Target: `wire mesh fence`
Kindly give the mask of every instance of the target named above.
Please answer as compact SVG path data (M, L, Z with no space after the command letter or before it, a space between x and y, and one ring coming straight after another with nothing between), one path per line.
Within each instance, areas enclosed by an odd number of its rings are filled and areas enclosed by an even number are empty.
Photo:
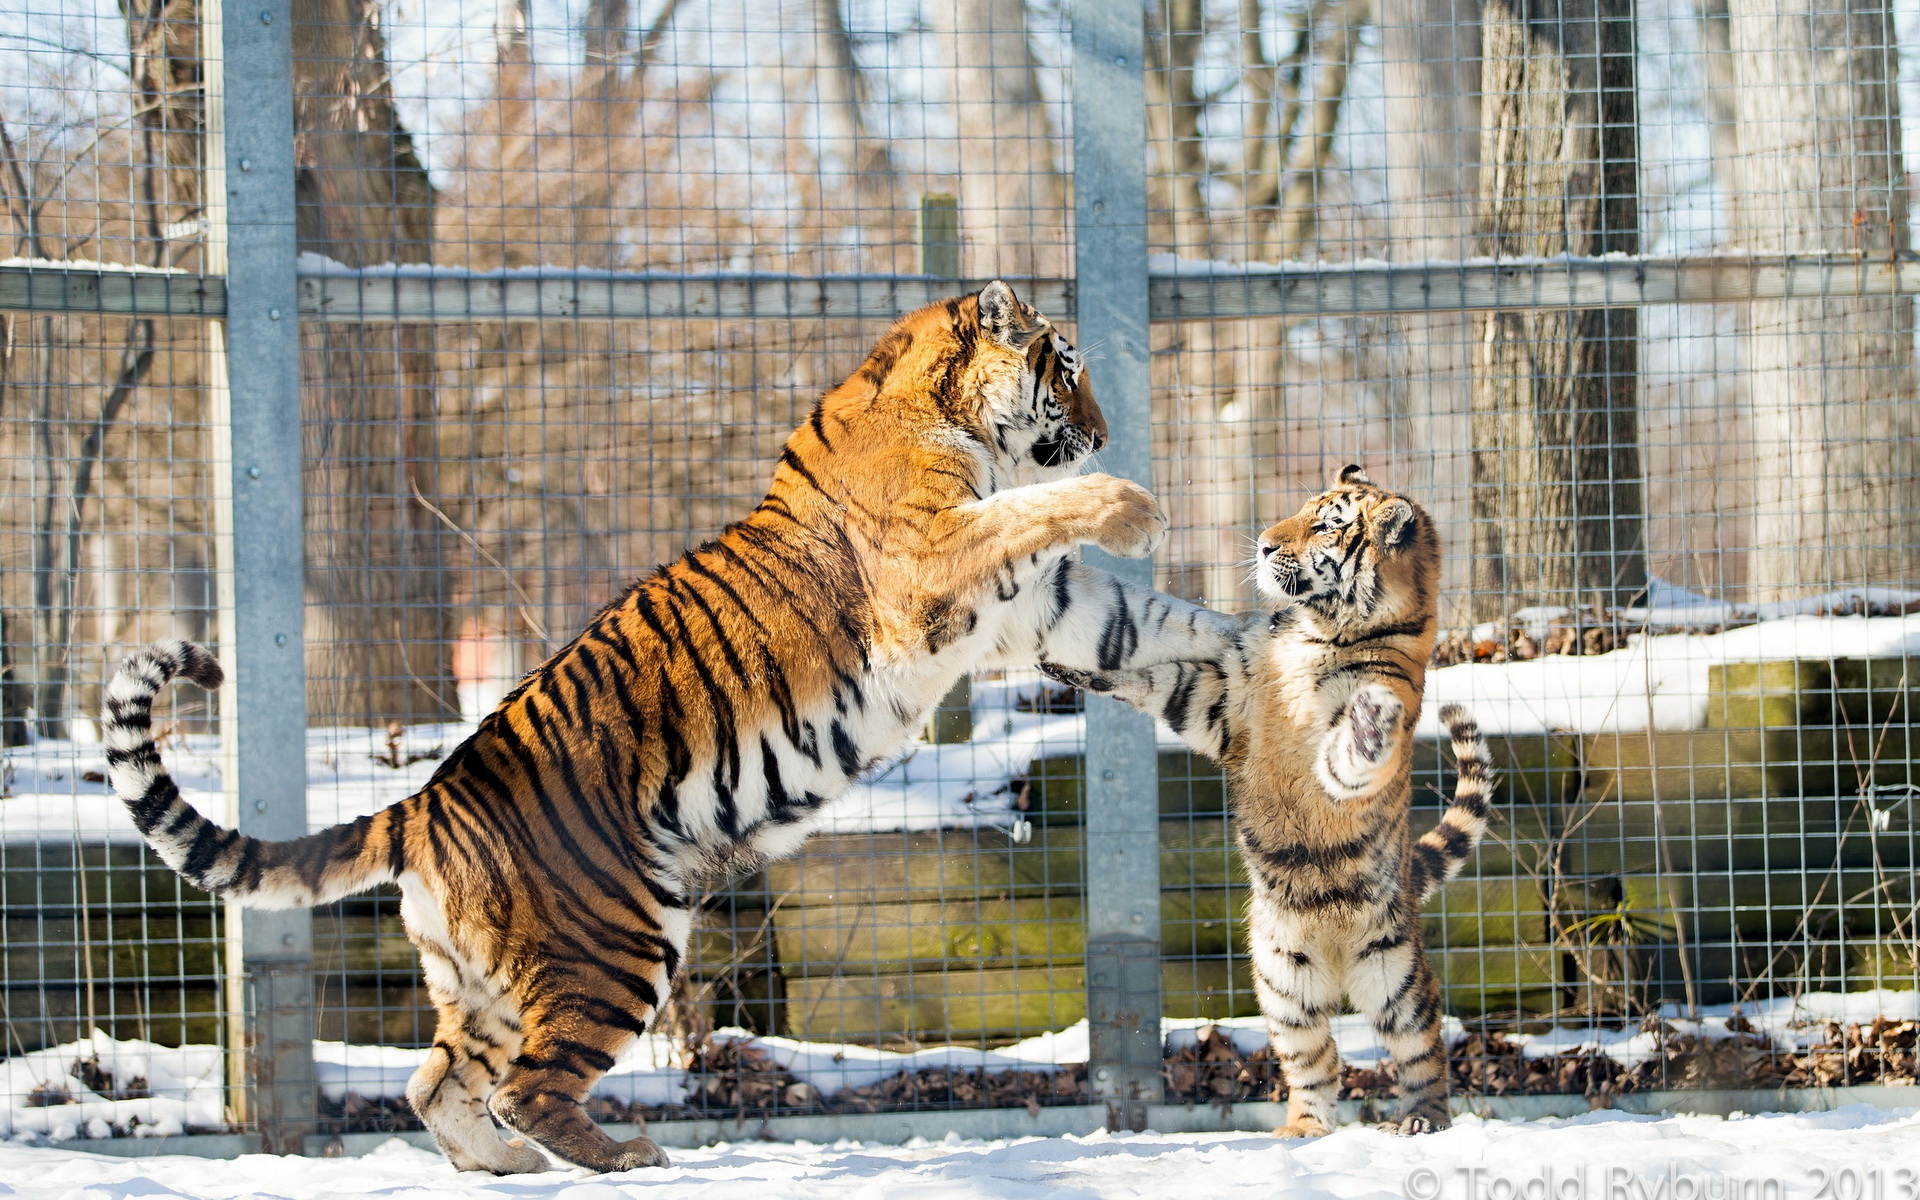
M304 746L305 824L322 829L413 793L488 710L638 574L713 535L760 499L786 436L904 311L1001 275L1067 329L1102 297L1075 286L1114 166L1076 151L1076 116L1104 106L1072 9L1043 0L770 4L306 1L263 8L19 0L0 14L0 127L5 137L0 549L0 901L6 921L0 1134L62 1137L293 1125L325 1134L409 1127L403 1089L435 1022L391 888L320 909L309 925L246 925L156 863L106 789L95 715L112 665L156 636L218 642L243 675L278 642L303 651ZM1902 109L1918 15L1902 4L1627 0L1167 0L1146 7L1142 58L1114 62L1145 88L1145 136L1129 180L1145 200L1145 346L1086 337L1095 383L1143 350L1151 420L1114 438L1144 448L1174 530L1153 565L1158 588L1220 609L1249 609L1252 538L1354 460L1431 512L1448 553L1427 699L1471 706L1495 744L1503 822L1422 919L1449 1013L1456 1091L1598 1095L1673 1087L1914 1081L1917 996L1910 656L1920 643L1910 234ZM1079 695L1022 670L979 675L944 701L919 742L860 781L798 854L711 885L671 1005L595 1094L602 1119L1078 1104L1099 1096L1103 771L1112 748ZM1167 1100L1263 1100L1281 1090L1246 959L1246 882L1222 773L1162 728L1145 782L1161 895L1136 933L1156 940ZM263 477L224 381L261 361L255 329L296 318L303 626L248 641L245 490ZM250 821L246 704L178 688L157 720L169 761L196 803ZM226 254L258 217L245 197L271 169L239 124L260 66L292 99L286 311ZM314 1050L291 1076L312 1116L249 1101L265 963L298 974ZM1383 1098L1392 1077L1364 1020L1341 1018L1345 1099ZM1436 821L1452 781L1430 715L1417 732L1415 830ZM282 57L226 63L241 29L284 37Z

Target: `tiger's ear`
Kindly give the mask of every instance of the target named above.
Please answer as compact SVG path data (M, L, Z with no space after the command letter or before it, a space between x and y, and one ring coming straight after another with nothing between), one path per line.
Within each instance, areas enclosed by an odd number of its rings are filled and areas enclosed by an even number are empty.
M1381 544L1392 547L1402 546L1409 541L1414 530L1416 516L1412 504L1405 499L1397 497L1381 508L1374 520L1375 535Z
M1023 352L1041 331L1041 323L1031 319L1030 311L1018 300L1010 286L1001 280L995 280L977 295L981 329L995 342L1010 349Z
M1347 464L1338 474L1337 483L1341 485L1355 484L1360 485L1373 486L1373 481L1358 464Z

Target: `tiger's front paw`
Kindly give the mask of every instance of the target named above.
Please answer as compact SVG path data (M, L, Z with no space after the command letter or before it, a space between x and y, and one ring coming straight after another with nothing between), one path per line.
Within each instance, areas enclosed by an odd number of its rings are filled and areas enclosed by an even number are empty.
M1406 707L1390 689L1376 683L1360 688L1350 700L1339 723L1330 731L1317 764L1319 776L1330 797L1337 801L1356 799L1374 793L1392 771Z
M1348 721L1353 755L1361 764L1376 765L1389 755L1397 739L1405 709L1399 698L1388 688L1375 684L1361 688L1353 695L1348 708Z
M1102 675L1069 667L1056 663L1043 661L1037 664L1039 670L1051 678L1065 685L1088 691L1099 692L1109 691L1112 685L1111 681Z
M1092 508L1089 539L1106 552L1119 557L1136 558L1151 554L1165 538L1169 523L1158 502L1147 489L1131 481L1108 475L1093 475L1082 478Z

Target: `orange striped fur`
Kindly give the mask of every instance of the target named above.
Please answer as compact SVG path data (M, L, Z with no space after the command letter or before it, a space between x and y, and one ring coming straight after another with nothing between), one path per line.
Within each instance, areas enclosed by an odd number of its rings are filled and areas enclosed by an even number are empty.
M109 687L104 725L112 783L155 851L196 885L259 908L315 905L392 880L440 1015L433 1056L408 1087L409 1100L457 1167L507 1173L545 1169L537 1145L597 1171L664 1164L667 1157L646 1137L614 1143L581 1107L592 1084L654 1017L685 954L696 887L713 872L794 851L823 807L873 764L899 752L958 678L984 663L1030 664L1042 657L1096 670L1221 654L1236 622L1120 582L1075 560L1081 543L1130 557L1151 552L1166 521L1144 488L1107 475L1078 473L1107 433L1081 358L1050 323L1000 283L904 317L789 438L762 502L723 534L639 580L505 698L417 794L373 815L287 843L264 842L215 826L183 803L150 737L151 701L175 674L214 687L220 670L202 648L165 642L133 656Z

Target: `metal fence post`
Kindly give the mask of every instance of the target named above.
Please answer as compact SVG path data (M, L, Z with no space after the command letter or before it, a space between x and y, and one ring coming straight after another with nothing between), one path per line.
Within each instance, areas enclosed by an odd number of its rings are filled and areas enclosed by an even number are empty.
M1105 470L1152 485L1151 461L1143 8L1139 0L1081 0L1073 6L1072 33L1077 336L1080 346L1101 346L1096 385L1112 434L1101 461ZM1091 1040L1089 1070L1093 1094L1107 1104L1109 1128L1144 1129L1147 1104L1162 1097L1161 970L1158 783L1154 721L1113 701L1089 696L1086 705L1086 987ZM1152 586L1152 563L1089 553L1087 559L1139 585Z
M958 280L961 276L961 239L957 197L948 193L931 193L922 196L917 210L916 235L919 274L938 278ZM937 705L927 722L924 737L930 744L950 744L970 741L973 732L971 676L962 676Z
M307 833L303 638L304 586L290 0L206 4L208 270L227 277L227 322L210 326L210 368L220 652L229 680L221 700L225 789L231 819L243 833L277 840ZM232 1046L236 1054L235 1116L256 1126L268 1153L300 1153L315 1121L317 1096L312 1060L314 1025L310 911L244 912L229 905L226 926Z

